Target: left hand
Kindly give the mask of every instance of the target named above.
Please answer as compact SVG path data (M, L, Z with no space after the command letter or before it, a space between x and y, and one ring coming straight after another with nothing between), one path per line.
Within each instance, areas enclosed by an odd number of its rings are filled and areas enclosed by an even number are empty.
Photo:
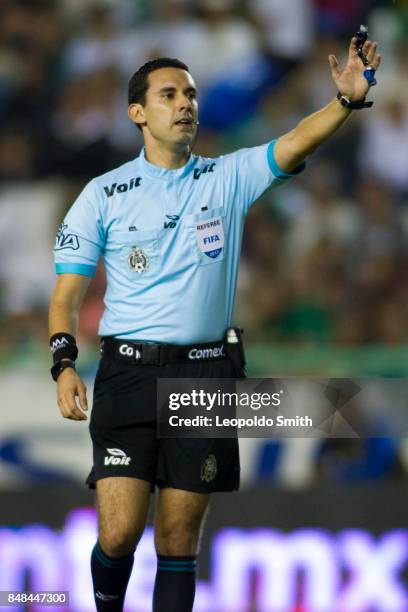
M369 89L369 84L363 73L370 65L377 71L381 62L381 56L376 52L378 43L367 40L363 47L363 52L369 64L365 67L360 57L356 54L357 46L357 38L353 37L350 44L347 63L343 70L340 70L338 62L334 55L329 55L329 61L332 77L340 93L345 96L351 101L359 101L364 99Z

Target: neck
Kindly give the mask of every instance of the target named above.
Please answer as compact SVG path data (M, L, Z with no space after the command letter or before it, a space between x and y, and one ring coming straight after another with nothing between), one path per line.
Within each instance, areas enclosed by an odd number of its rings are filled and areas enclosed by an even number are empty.
M160 147L155 143L153 144L145 141L145 154L147 161L157 166L169 169L176 169L184 166L187 162L191 152L191 149L189 145L182 145L175 149L169 149L164 147Z

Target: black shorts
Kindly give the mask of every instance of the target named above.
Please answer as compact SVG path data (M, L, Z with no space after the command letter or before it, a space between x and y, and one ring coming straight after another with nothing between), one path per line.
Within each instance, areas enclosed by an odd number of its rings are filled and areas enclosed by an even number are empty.
M156 378L235 378L243 374L237 372L229 359L157 366L136 365L118 360L111 356L102 356L94 384L94 399L89 429L93 444L93 467L86 481L90 488L94 488L97 480L112 476L125 476L143 479L151 483L152 492L156 484L159 488L169 487L201 493L208 493L235 490L239 488L240 470L238 440L233 438L196 439L178 438L158 438L156 415Z

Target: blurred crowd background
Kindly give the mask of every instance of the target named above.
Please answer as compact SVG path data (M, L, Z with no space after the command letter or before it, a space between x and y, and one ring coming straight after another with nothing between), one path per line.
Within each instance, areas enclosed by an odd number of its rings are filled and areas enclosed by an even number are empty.
M293 128L300 119L328 103L337 94L329 72L328 55L332 52L344 63L351 36L362 22L369 26L370 38L379 42L383 60L377 86L369 93L376 103L371 110L356 111L340 131L308 159L307 171L283 188L268 193L251 209L245 231L235 319L244 327L250 354L264 360L256 372L267 375L308 374L316 354L320 356L318 375L405 375L407 371L408 307L408 80L408 0L63 0L0 0L0 364L5 368L27 361L48 363L47 308L55 279L52 256L54 236L62 217L87 181L136 156L142 145L140 134L127 118L127 82L135 70L147 60L160 56L178 57L188 65L199 87L200 131L195 152L212 157L240 148L265 143ZM346 460L357 465L355 473L368 477L401 475L408 461L399 444L379 439L369 445L341 441L320 449L316 471L330 479L347 477ZM98 322L103 307L104 275L101 266L82 308L79 340L96 355ZM260 458L260 473L270 477L281 449L273 443L265 445ZM374 460L382 462L382 469L372 470ZM342 357L342 366L330 366Z

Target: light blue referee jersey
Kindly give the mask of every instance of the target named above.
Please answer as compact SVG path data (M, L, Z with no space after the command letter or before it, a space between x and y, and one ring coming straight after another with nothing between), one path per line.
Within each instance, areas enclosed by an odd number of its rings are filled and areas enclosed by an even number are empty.
M214 159L191 155L185 166L174 170L163 169L147 161L143 150L137 158L89 182L67 214L58 231L55 249L56 272L94 276L98 260L102 254L107 276L107 287L104 300L105 308L99 327L99 335L135 340L183 344L221 340L225 330L231 323L239 262L244 221L250 206L266 189L280 185L304 168L304 164L292 174L281 172L274 157L275 142L241 150Z

